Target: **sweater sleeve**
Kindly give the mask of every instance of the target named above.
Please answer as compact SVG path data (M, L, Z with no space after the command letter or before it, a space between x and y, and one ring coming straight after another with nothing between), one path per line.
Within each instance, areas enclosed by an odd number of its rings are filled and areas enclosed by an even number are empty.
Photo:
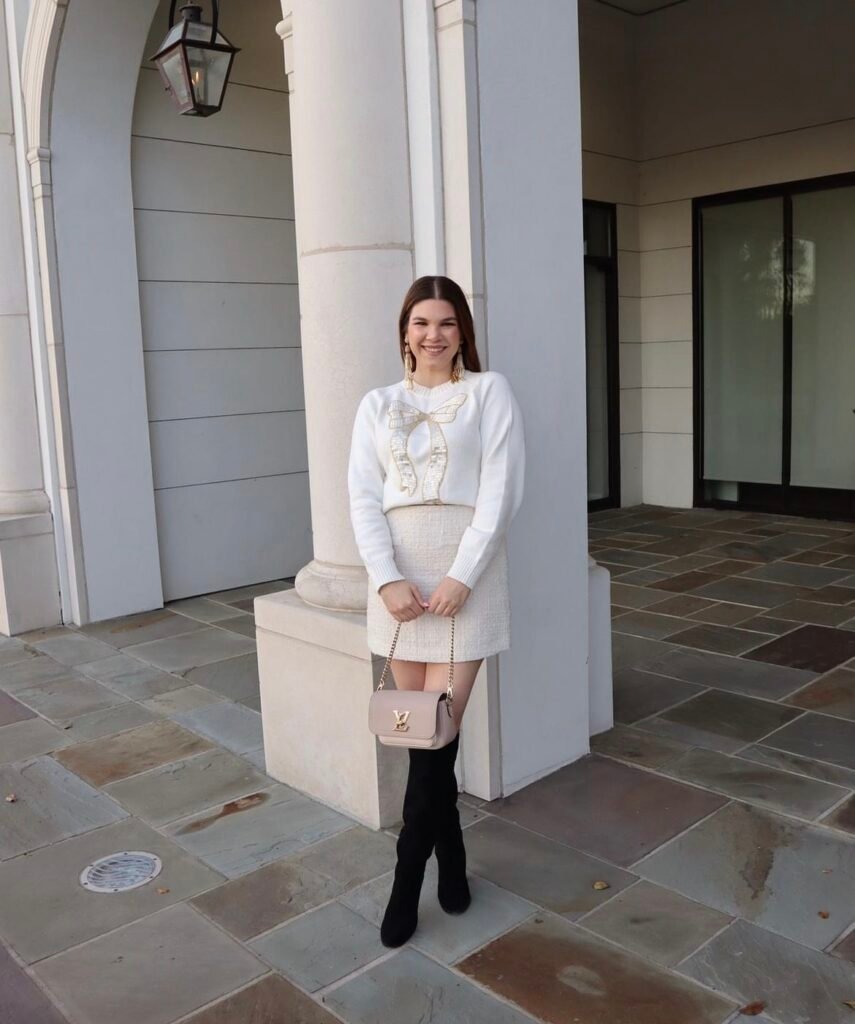
M524 426L521 411L506 376L494 371L484 393L480 424L482 450L479 486L473 518L461 537L456 556L447 575L472 588L492 558L522 501L524 482L525 456Z
M348 485L351 523L358 550L373 586L378 592L384 584L405 578L395 563L392 539L382 505L385 473L377 452L374 434L375 411L372 393L368 392L360 402L354 421L348 467Z

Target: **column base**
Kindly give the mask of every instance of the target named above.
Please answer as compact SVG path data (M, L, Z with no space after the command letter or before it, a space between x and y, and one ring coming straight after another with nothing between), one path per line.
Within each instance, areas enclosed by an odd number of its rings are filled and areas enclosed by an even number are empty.
M610 574L604 567L600 566L589 555L588 580L589 639L588 681L589 685L589 733L593 736L612 728L614 724L613 699L612 639L610 588Z
M47 512L21 515L0 514L0 634L10 636L40 628L61 624L61 611L52 518Z
M407 753L380 744L368 728L368 703L386 660L367 649L365 612L345 612L308 606L295 589L257 597L255 608L262 720L267 774L376 830L399 822L408 766Z
M295 578L295 590L304 603L317 608L349 612L365 612L367 597L367 574L363 566L342 565L314 559L299 571Z

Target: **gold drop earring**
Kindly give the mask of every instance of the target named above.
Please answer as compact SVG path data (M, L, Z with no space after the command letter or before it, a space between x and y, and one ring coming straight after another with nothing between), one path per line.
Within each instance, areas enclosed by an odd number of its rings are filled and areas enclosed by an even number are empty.
M464 367L461 348L458 348L458 351L455 360L451 376L451 380L456 383L462 379Z
M405 377L404 386L408 391L413 389L414 362L415 361L407 339L405 337Z

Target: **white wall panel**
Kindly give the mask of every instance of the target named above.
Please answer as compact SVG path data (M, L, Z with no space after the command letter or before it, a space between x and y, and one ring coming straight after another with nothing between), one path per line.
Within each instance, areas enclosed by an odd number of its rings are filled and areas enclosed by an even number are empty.
M139 210L135 213L140 280L253 282L258 283L297 283L295 225L290 221L183 213L169 213Z
M300 316L297 285L266 285L234 283L140 282L140 293L145 350L256 347L296 347L300 345Z
M147 352L145 356L149 415L151 421L278 411L303 408L303 390L301 349L262 349L170 351Z
M151 431L155 489L292 473L304 473L308 470L305 419L303 409L289 412L252 414L214 418L171 420L151 423Z
M135 137L132 141L132 172L135 184L134 195L136 208L290 219L294 218L292 169L290 156L194 144L189 142Z
M309 510L308 473L158 490L155 494L165 592L174 595L200 594L243 585L249 580L259 582L293 575L312 558L312 549Z
M133 134L152 137L278 153L290 153L290 135L287 94L236 85L228 86L223 110L216 116L201 118L178 116L172 106L156 69L141 68L134 114Z
M281 42L274 29L282 11L275 0L253 0L252 4L226 6L221 28L240 49L221 113L204 120L175 114L154 70L142 67L136 101L131 151L144 356L159 545L165 599L173 599L295 574L312 555L292 178L287 97ZM167 5L163 1L148 38L147 55L157 46L164 31Z

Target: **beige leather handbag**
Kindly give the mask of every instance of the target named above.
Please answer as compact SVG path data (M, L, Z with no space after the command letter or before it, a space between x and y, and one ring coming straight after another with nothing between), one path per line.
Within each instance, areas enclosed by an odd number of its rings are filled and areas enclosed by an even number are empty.
M395 648L402 623L398 622L390 650L377 689L373 692L369 701L369 729L384 745L438 749L453 741L458 731L458 724L453 712L454 634L455 617L451 615L451 636L448 683L446 691L384 690L385 680Z

